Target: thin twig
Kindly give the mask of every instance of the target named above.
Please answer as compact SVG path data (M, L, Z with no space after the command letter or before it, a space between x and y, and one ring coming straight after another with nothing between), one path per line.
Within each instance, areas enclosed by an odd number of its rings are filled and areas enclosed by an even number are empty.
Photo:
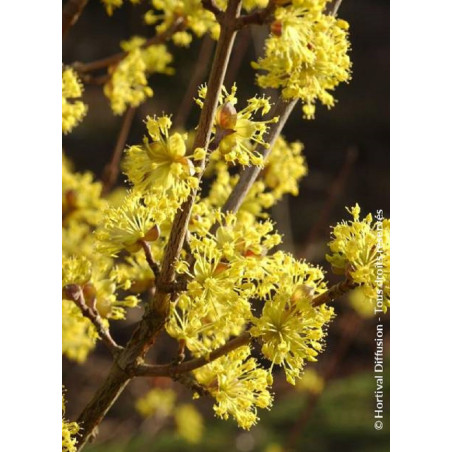
M84 9L88 1L89 0L68 0L65 4L62 11L62 35L63 40L68 31L76 22L80 16Z
M208 356L194 359L184 362L178 365L171 364L161 365L151 365L143 364L137 367L135 375L139 376L146 376L150 377L159 376L172 376L193 371L217 359L238 348L248 344L251 342L252 338L251 334L246 330L244 333L230 340L224 345L211 352Z
M103 185L102 194L104 195L110 192L117 180L119 172L119 167L122 153L126 144L126 143L137 107L129 107L124 116L123 121L111 159L104 169L103 174Z
M306 259L310 260L310 251L315 244L317 240L319 233L322 232L327 224L332 210L339 198L345 187L358 154L356 148L352 147L347 150L344 162L339 172L330 187L329 187L327 199L325 201L317 220L310 230L301 254Z
M238 38L234 47L230 64L228 68L227 73L225 80L225 86L228 87L232 85L237 78L237 75L242 64L244 58L248 49L250 43L251 33L249 28L244 28L246 29L242 30Z
M223 12L219 7L216 2L215 0L202 0L201 2L204 9L205 9L211 12L216 16L217 20L221 19L224 13Z
M108 328L105 327L101 317L95 306L95 305L91 307L86 304L82 288L78 285L74 284L69 284L64 287L65 296L76 304L84 317L90 320L95 327L100 338L114 356L123 349L114 340L111 336Z
M160 269L158 264L154 259L152 254L151 247L147 241L145 240L140 240L140 243L145 253L146 260L149 266L153 272L156 280L157 280L160 274Z
M336 284L331 287L325 292L319 295L312 300L312 304L315 308L323 304L333 301L356 287L357 287L357 284L353 282L350 278L346 278L346 279Z
M250 14L239 17L236 24L237 28L240 29L246 26L254 24L261 25L271 22L273 18L273 14L275 10L276 6L275 0L270 0L268 6L265 8L254 12Z
M266 138L269 147L260 145L255 149L266 159L271 151L276 140L280 134L295 105L297 100L286 101L280 97L269 116L273 117L279 116L279 121L270 125L268 134ZM239 180L222 208L223 212L237 212L251 187L257 178L262 169L255 165L246 167L241 173ZM214 231L219 227L218 223L213 227Z
M81 431L78 446L79 452L88 443L94 431L134 375L134 371L154 342L157 335L164 326L168 315L170 295L158 289L158 285L151 304L146 305L144 314L142 318L124 349L118 355L106 379L82 412L77 421L81 427ZM193 149L200 147L206 149L209 142L215 113L218 105L219 96L236 34L235 21L240 13L241 5L241 0L229 0L227 8L221 24L221 30L207 87L207 95L201 114L194 143ZM167 245L160 275L158 282L165 284L173 282L175 278L175 263L179 257L185 238L192 208L197 192L193 191L176 215ZM199 177L201 177L206 163L204 159L199 165Z
M327 5L326 10L327 14L329 14L333 16L336 16L339 9L341 5L342 1L343 0L335 0Z
M71 65L81 74L105 68L119 63L129 53L124 51L109 56L89 63L84 63L76 62ZM143 48L162 43L168 40L175 32L180 31L186 27L184 17L178 17L168 29L161 33L160 33L149 39L141 46Z
M203 80L208 68L206 62L210 61L212 52L213 52L215 41L210 36L206 35L203 39L196 64L191 78L189 84L174 120L173 124L175 128L179 128L184 127L188 116L193 106L193 99L196 94L196 90Z
M217 108L220 94L236 34L234 23L240 11L241 5L241 0L231 0L228 5L222 25L220 34L210 76L207 87L207 93L201 113L196 135L194 140L193 149L200 148L206 149L210 140L215 113ZM197 190L193 190L187 200L183 203L174 220L162 267L161 281L165 283L171 282L175 277L174 265L180 254L183 246L193 205L197 194ZM201 178L205 169L206 161L205 158L198 164L198 177ZM158 294L156 294L156 302L158 302Z
M355 314L349 314L345 319L343 330L342 328L339 342L332 357L323 375L324 381L326 385L333 376L357 334L362 323L362 319ZM295 450L297 439L299 439L313 413L315 408L319 401L324 391L310 394L307 407L301 413L297 420L293 425L289 434L284 450L290 452Z

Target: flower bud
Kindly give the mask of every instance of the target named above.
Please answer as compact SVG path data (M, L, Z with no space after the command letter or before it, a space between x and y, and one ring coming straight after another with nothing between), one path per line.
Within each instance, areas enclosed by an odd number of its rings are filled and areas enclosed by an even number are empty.
M93 309L95 308L96 295L97 293L95 286L91 283L88 283L83 286L83 293L86 305Z
M71 300L77 300L80 298L81 292L80 294L81 289L79 285L75 284L68 284L63 287L63 298L65 298Z
M147 231L144 237L145 240L151 242L156 241L160 236L160 229L158 225L154 225L152 228Z
M65 192L65 199L67 204L70 209L73 209L77 207L77 193L75 190L71 189Z
M227 102L221 106L217 112L216 118L216 122L219 127L223 129L234 129L236 125L237 121L237 112L235 108L231 102Z
M279 20L277 20L273 22L270 27L271 33L278 37L280 37L282 34L282 22Z

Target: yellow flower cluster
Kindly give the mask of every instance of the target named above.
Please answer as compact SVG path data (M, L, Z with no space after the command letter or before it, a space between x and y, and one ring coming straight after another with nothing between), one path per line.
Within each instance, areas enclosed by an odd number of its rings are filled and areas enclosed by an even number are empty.
M198 179L195 175L195 167L190 157L186 155L187 150L186 143L187 138L186 134L175 133L169 134L172 123L169 116L149 118L148 116L146 123L151 142L145 137L142 145L134 145L127 149L123 165L124 172L136 190L143 194L146 198L160 196L164 194L170 201L174 200L180 203L185 200L193 189L198 187Z
M115 257L120 251L125 250L130 253L134 253L142 249L142 241L151 242L157 240L160 236L160 227L165 221L170 220L175 210L174 205L165 198L148 197L146 201L138 194L131 192L126 197L120 207L110 207L104 211L104 216L103 221L96 231L96 237L98 241L98 249L107 255Z
M186 404L176 405L177 393L171 389L166 389L156 388L151 390L144 396L136 401L135 406L140 415L144 417L150 417L167 418L173 415L178 435L190 443L195 444L201 441L204 429L203 418L196 408L191 404Z
M99 227L102 220L102 210L107 208L107 201L101 198L101 186L99 182L94 182L91 174L87 173L81 174L72 172L68 160L63 158L63 194L62 198L63 220L63 279L62 286L75 283L81 287L87 306L97 309L104 322L108 326L108 319L116 320L125 318L125 308L137 306L138 300L134 295L127 296L123 299L118 299L116 293L118 288L126 283L119 278L119 274L110 257L96 252L96 234L92 233ZM62 304L63 342L63 354L70 359L80 362L85 361L88 354L94 347L97 339L97 333L91 322L83 316L80 310L73 301L63 298Z
M217 110L214 121L215 137L212 142L226 161L232 164L263 166L263 159L261 155L253 149L257 143L268 147L264 140L264 136L268 129L268 124L279 121L277 117L271 119L267 121L256 121L253 117L259 110L263 116L270 111L271 106L268 99L264 97L259 98L255 97L247 101L248 105L238 112L234 107L238 101L236 96L237 88L235 84L233 84L230 95L223 86L219 101L220 105ZM203 84L198 92L197 104L202 108L207 94L207 88Z
M252 224L256 221L256 218L266 218L268 215L263 211L275 205L276 200L272 193L266 190L266 186L263 180L258 180L252 186L245 198L237 214L240 222ZM233 188L237 184L239 177L237 174L231 175L226 164L220 161L215 167L216 177L212 184L208 197L202 201L213 207L220 208L228 198Z
M263 218L267 217L265 210L271 208L286 194L298 195L299 181L308 174L304 156L302 154L303 146L300 142L289 143L282 137L278 137L270 154L266 160L261 175L251 188L240 207L238 214L240 221L252 224L256 218ZM239 176L230 174L226 163L217 159L212 153L211 163L206 172L216 176L211 186L209 194L210 195L202 201L215 208L220 208L224 203L238 181Z
M74 70L69 67L62 72L62 130L64 134L71 132L75 126L79 124L87 112L87 106L80 100L76 100L82 97L83 87Z
M231 416L236 419L239 426L244 429L249 429L259 420L256 408L269 408L272 404L272 396L267 388L270 375L268 371L259 367L256 358L249 358L250 354L249 346L239 348L199 369L194 372L197 380L205 387L216 400L214 407L215 414L223 419L227 419Z
M246 324L252 317L250 299L254 297L265 297L273 287L266 282L272 272L275 260L274 256L267 256L268 251L280 243L281 237L273 231L273 226L271 222L256 223L251 229L238 221L235 215L230 214L221 217L222 225L214 236L194 226L190 241L190 251L194 258L193 266L182 258L177 265L178 273L187 275L190 279L186 291L172 304L169 320L166 326L168 333L174 338L185 341L188 349L196 356L201 356L224 344L229 337L240 334Z
M265 302L262 313L259 317L253 319L252 335L262 340L262 354L272 362L271 367L275 364L283 366L286 374L287 381L292 384L300 377L305 361L316 361L316 357L323 348L323 340L325 336L325 327L334 315L333 309L324 305L316 308L312 306L313 295L326 291L321 269L311 266L304 262L295 261L291 256L284 256L280 268L277 283L278 288L275 294Z
M150 417L154 416L164 418L172 414L176 403L177 395L175 391L171 389L164 389L156 388L151 390L143 397L137 400L135 407L139 414L144 417Z
M146 259L144 253L135 253L123 257L115 266L111 272L111 277L117 282L119 287L124 290L128 290L135 294L144 293L154 285L155 281L155 276ZM152 255L157 262L161 262L163 255L163 244L161 240L152 242Z
M317 372L314 369L310 368L305 370L301 378L297 381L296 386L297 391L306 392L313 394L318 394L322 393L325 386L325 381L323 377Z
M305 146L299 141L289 143L280 135L275 142L272 150L265 163L262 176L265 186L269 189L276 200L281 199L284 194L291 194L296 197L299 192L298 186L300 180L306 176L308 171L305 157L301 154Z
M78 307L71 301L62 299L62 353L69 359L81 363L85 361L89 353L94 349L97 338L97 333L91 321L84 317Z
M63 394L62 403L62 452L76 452L77 448L76 446L77 440L75 436L78 432L80 428L76 422L70 422L64 419L65 411L65 399Z
M101 218L100 211L105 207L106 203L101 197L102 186L99 182L94 182L92 173L87 172L82 174L71 171L69 162L64 157L62 168L62 217L64 226L80 223L87 223L94 226L98 224Z
M330 92L341 82L347 82L350 78L351 63L348 53L350 45L348 39L348 22L323 13L327 0L297 0L288 6L278 7L275 12L275 20L271 28L272 32L265 44L265 55L252 65L256 68L265 72L257 76L258 85L265 88L281 88L283 97L287 99L301 99L303 103L303 110L305 118L312 119L315 113L315 104L317 100L329 108L334 107L335 100Z
M123 113L129 105L135 107L142 103L148 98L153 96L153 91L148 85L147 77L153 73L173 74L174 70L168 66L172 62L173 58L164 44L145 46L146 39L139 37L135 37L130 40L121 43L122 49L129 53L118 64L109 68L110 80L104 85L104 93L110 100L112 109L114 113L119 115Z
M358 204L346 210L352 215L352 220L337 224L332 230L332 241L328 243L331 253L325 257L330 262L335 273L348 275L357 284L361 286L361 296L366 298L376 307L380 307L385 313L390 304L390 220L383 218L381 211L377 212L376 221L373 221L372 215L368 214L364 219L360 220L360 208Z
M178 20L183 19L186 30L194 34L198 38L209 32L214 40L219 37L220 27L213 13L203 8L201 0L152 0L153 9L149 10L144 17L145 23L152 25L157 24L156 29L157 33L162 33L166 31ZM181 45L186 46L191 42L192 36L186 31L182 31L173 35L173 40L176 45Z
M200 443L204 432L204 424L202 416L193 404L182 404L177 406L174 413L174 417L176 425L176 428L178 435L189 443L194 444Z

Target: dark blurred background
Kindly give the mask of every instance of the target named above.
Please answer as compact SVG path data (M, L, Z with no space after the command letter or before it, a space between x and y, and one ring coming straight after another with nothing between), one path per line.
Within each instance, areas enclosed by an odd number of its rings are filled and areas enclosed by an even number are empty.
M323 266L331 283L337 282L324 258L330 227L346 216L344 207L359 203L365 213L381 209L389 216L389 0L344 0L338 16L350 22L350 37L352 45L353 77L349 85L342 85L334 92L339 103L331 110L318 106L315 120L305 121L298 105L282 133L290 141L299 140L304 143L309 174L300 182L300 196L287 198L273 210L272 214L286 238L284 246L297 256ZM385 418L383 431L375 431L373 417L375 384L372 372L376 318L364 318L344 300L337 303L338 317L331 326L326 348L316 365L310 367L326 378L327 383L321 395L294 390L281 379L277 379L275 405L272 411L261 413L261 423L248 433L240 432L233 423L213 419L209 401L199 401L196 406L205 414L206 437L200 445L190 446L175 436L170 423L156 432L146 432L133 408L134 400L148 389L165 383L152 381L132 383L102 425L98 443L88 450L103 452L122 451L212 450L221 451L276 451L288 448L299 451L342 451L377 452L389 450L389 374L385 375ZM127 3L109 18L100 1L92 0L63 43L63 63L88 62L119 52L119 42L135 35L154 36L153 28L143 24L142 18L148 4L133 6ZM101 86L85 84L84 100L89 106L87 117L72 133L63 138L63 147L78 171L90 170L99 178L113 151L123 119L113 115ZM143 120L148 114L176 113L182 103L202 45L202 40L194 40L189 49L168 46L174 57L175 76L152 75L149 83L156 95L139 108L133 120L127 144L139 143L145 131ZM108 370L109 359L99 345L84 367L63 361L63 381L68 390L68 417L75 418ZM249 32L241 32L237 39L225 86L237 81L239 99L245 99L259 92L249 62L256 59L266 33L262 28L255 27ZM386 369L389 370L389 313L384 319ZM135 318L131 314L129 323L115 326L114 334L125 339ZM196 125L200 109L193 105L185 123L188 128ZM182 398L189 400L190 394L179 388ZM155 360L165 350L165 339L161 351L155 351ZM211 59L203 62L208 69Z

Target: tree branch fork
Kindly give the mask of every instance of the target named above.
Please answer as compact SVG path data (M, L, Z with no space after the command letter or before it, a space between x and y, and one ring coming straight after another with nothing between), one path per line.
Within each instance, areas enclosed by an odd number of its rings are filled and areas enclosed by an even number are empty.
M144 363L145 355L166 323L169 312L170 300L185 288L176 278L175 265L180 255L186 238L189 221L197 193L194 189L188 199L183 203L174 220L161 266L154 261L150 248L145 242L141 243L148 262L156 277L156 291L151 303L146 306L144 315L133 332L127 344L123 348L115 342L94 306L89 306L84 297L82 287L73 285L65 287L67 297L75 302L84 316L92 321L101 339L114 356L114 362L107 377L79 417L78 421L82 428L78 448L79 452L88 443L98 425L132 378L139 377L165 376L184 383L182 377L240 347L251 344L252 340L251 332L247 331L229 341L206 356L162 365ZM226 11L217 11L214 0L204 0L202 5L217 15L221 26L220 33L208 82L207 94L199 121L193 147L208 149L214 118L236 34L241 27L255 23L262 24L271 18L275 2L270 0L269 7L246 16L240 16L241 0L229 0ZM238 183L222 210L237 211L251 186L259 173L260 168L248 167L241 175ZM259 149L265 156L269 153L274 142L281 131L296 102L286 102L281 99L275 107L281 119L269 132L269 140L270 148ZM332 286L328 291L313 299L313 306L319 306L336 298L350 289L352 285L348 282L341 285ZM86 65L79 71L86 72L108 66L112 58ZM198 177L202 177L206 163L206 158L199 163ZM115 57L117 63L123 56L118 54Z

